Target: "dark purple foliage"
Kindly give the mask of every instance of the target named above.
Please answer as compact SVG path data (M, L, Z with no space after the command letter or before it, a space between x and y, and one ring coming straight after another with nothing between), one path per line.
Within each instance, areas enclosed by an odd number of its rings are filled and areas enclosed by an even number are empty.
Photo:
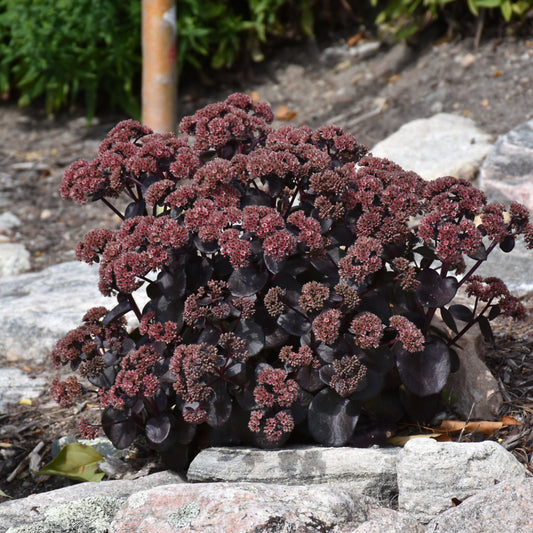
M259 104L238 93L183 120L180 137L156 134L134 121L123 121L110 132L93 162L77 161L65 172L61 194L80 203L100 200L123 219L119 230L91 230L77 247L77 259L99 263L101 293L118 298L114 309L90 309L81 326L60 339L52 355L55 365L68 364L97 389L104 431L118 448L127 446L142 433L157 451L197 449L207 445L249 443L264 447L280 446L287 441L315 441L325 445L369 443L394 432L394 424L406 416L419 421L431 418L450 372L457 369L456 341L476 323L487 339L493 338L489 321L500 314L521 319L526 311L500 280L475 276L475 271L497 245L509 252L519 234L533 247L533 231L525 208L514 202L507 212L501 204L487 204L484 194L464 180L448 177L429 182L389 161L369 156L353 137L335 126L269 129L272 113L267 104ZM53 383L53 396L65 406L85 391L74 377ZM473 300L473 310L451 303L462 285ZM438 309L451 334L430 327ZM145 290L150 302L141 309L135 295ZM113 201L120 196L129 198L123 214ZM125 318L134 314L140 325L130 331ZM97 429L82 421L83 436L94 435ZM466 271L464 256L474 258L474 266Z

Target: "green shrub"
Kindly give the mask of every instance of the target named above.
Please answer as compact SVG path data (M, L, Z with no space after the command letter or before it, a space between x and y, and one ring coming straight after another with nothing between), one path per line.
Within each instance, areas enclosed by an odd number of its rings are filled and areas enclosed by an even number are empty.
M500 14L505 23L509 23L512 18L522 18L533 6L533 0L402 0L370 0L371 5L380 9L376 21L377 25L389 32L394 34L397 39L407 38L421 30L427 24L438 19L444 19L455 24L461 23L468 14L478 17L484 8Z
M47 113L52 113L75 101L84 101L88 118L92 116L96 108L97 98L104 99L112 106L117 106L134 116L138 115L139 108L135 95L135 82L140 70L140 2L115 2L106 0L0 0L0 90L4 92L15 89L19 96L19 105L26 105L43 96Z
M297 22L290 28L297 34L313 35L313 5L318 3L305 0L246 0L239 8L238 3L225 0L218 0L207 3L202 3L195 0L178 0L179 63L181 68L188 64L201 69L207 57L209 66L215 69L233 66L238 58L242 58L244 50L255 61L260 61L264 58L260 47L269 37L282 35L287 28L281 20L285 18L291 18Z
M20 105L24 106L44 97L45 111L50 114L75 102L83 102L89 119L94 113L98 105L105 101L106 107L117 107L134 117L139 118L138 94L141 71L141 0L122 2L107 0L0 0L0 92L16 94ZM243 60L263 60L261 46L271 38L289 33L293 36L313 34L314 13L338 14L347 9L340 0L243 0L239 2L224 0L205 2L194 0L177 0L179 69L228 68ZM341 17L334 24L341 25L348 17Z

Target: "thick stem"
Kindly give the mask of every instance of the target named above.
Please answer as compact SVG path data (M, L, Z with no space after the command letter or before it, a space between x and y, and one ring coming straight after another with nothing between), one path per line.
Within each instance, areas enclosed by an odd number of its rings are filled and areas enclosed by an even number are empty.
M101 198L101 201L111 210L122 220L124 220L124 215L116 208L105 198Z

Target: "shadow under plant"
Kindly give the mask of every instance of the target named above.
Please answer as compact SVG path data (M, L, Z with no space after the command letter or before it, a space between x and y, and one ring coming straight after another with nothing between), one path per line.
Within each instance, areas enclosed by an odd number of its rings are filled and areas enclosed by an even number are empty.
M52 394L65 407L89 389L96 394L103 409L100 427L118 449L126 447L143 434L154 450L175 456L184 467L200 449L210 445L251 444L267 448L310 441L330 446L378 444L394 433L399 421L429 422L439 408L442 390L450 373L458 370L457 341L477 323L486 339L492 339L491 321L500 316L523 318L526 310L498 278L476 276L477 269L497 246L509 253L520 234L533 247L533 230L525 206L488 203L484 194L462 178L445 177L429 182L389 161L369 156L354 137L333 126L270 129L272 110L242 94L234 94L223 102L209 105L181 122L181 137L156 134L133 120L119 123L102 143L96 160L75 162L65 174L61 189L63 197L82 203L100 200L123 220L118 230L99 229L89 232L75 251L79 260L100 263L100 292L118 298L114 309L89 309L81 326L59 341L51 356L56 365L68 365L85 380L83 385L75 376L53 381ZM472 309L451 302L461 286L472 301ZM100 428L80 419L82 437L93 438ZM141 309L135 294L145 289L150 301ZM438 309L449 331L435 327L433 319ZM139 327L128 331L125 316L134 313ZM123 213L116 200L125 196L129 202ZM466 268L465 257L473 258L474 264Z

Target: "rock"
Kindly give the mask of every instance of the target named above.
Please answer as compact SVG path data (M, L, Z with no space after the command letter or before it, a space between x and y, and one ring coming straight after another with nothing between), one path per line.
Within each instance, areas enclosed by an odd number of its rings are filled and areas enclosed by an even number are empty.
M9 361L28 362L35 365L43 363L57 341L69 331L81 324L81 320L90 307L105 306L110 309L116 305L116 299L104 297L98 290L98 267L75 261L52 266L40 272L30 273L10 277L0 280L0 354ZM142 306L146 300L141 294L139 301Z
M423 533L427 530L414 519L404 513L400 513L391 509L383 508L382 509L372 510L369 516L369 520L365 522L349 533Z
M17 403L24 398L37 398L49 384L47 381L39 377L31 377L21 369L13 367L0 369L0 413L7 412L8 405Z
M477 443L438 442L429 438L417 438L409 441L400 453L397 468L399 495L399 510L405 512L422 523L426 523L442 512L453 506L453 498L463 500L492 485L496 482L520 477L526 479L527 470L512 455L496 442L488 441Z
M0 214L0 233L6 229L11 230L21 226L22 224L21 220L14 214L8 211L7 211Z
M375 500L346 489L320 485L303 486L297 485L276 485L257 483L201 483L190 485L170 485L140 492L130 497L125 505L116 515L109 529L109 533L129 533L133 531L141 531L145 533L174 532L190 532L215 533L224 532L245 533L304 531L308 533L327 531L334 533L350 533L369 518L371 511L380 507Z
M533 279L530 274L533 270L533 250L528 250L522 240L517 240L514 249L509 253L505 253L498 246L493 250L486 261L476 270L476 274L485 277L489 277L493 276L501 278L506 284L511 293L515 296L521 297L530 293L533 291ZM467 269L474 265L475 261L469 258L466 258Z
M533 500L533 479L520 479L505 481L487 489L467 499L457 506L443 513L429 523L426 529L427 533L463 533L467 531L471 533L521 533L533 531L533 508L531 504Z
M267 483L279 483L299 485L306 484L328 484L344 488L379 499L387 500L396 496L397 492L396 473L396 464L399 448L331 448L315 446L300 446L276 450L264 450L252 448L208 448L200 452L191 463L187 475L188 481L241 481Z
M479 186L487 195L490 201L498 201L507 204L513 199L527 206L529 210L533 212L533 120L521 124L506 134L498 138L494 147L487 156L480 169Z
M440 113L428 119L418 119L404 125L396 132L376 145L371 151L376 156L390 159L405 169L414 171L425 179L430 180L449 175L469 179L474 177L482 162L492 147L490 136L476 127L473 121L467 118L445 113Z
M17 275L30 269L30 255L25 246L19 243L1 242L0 245L0 278Z
M459 370L451 374L444 389L449 395L451 407L458 416L465 420L491 420L498 415L499 410L503 403L503 399L498 383L483 361L483 355L485 351L485 343L478 327L465 333L458 343L461 349L456 349L460 362Z
M106 531L115 513L131 494L157 486L180 483L182 478L172 472L166 471L152 474L135 480L124 480L82 483L48 492L29 496L24 499L0 502L0 531L8 531L12 533L63 533L82 532L93 533ZM99 518L93 529L91 512ZM106 529L100 529L104 524Z
M44 520L32 524L9 528L6 533L68 533L72 532L81 533L107 533L109 525L125 501L121 499L109 496L90 496L85 498L53 507L44 512Z

